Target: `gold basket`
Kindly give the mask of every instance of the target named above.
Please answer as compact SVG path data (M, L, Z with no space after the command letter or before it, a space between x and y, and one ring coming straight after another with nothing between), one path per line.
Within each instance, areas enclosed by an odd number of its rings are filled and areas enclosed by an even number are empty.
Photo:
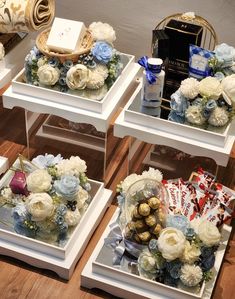
M37 37L36 41L36 45L40 52L42 52L45 56L50 57L55 57L59 59L62 64L65 60L70 60L74 62L76 62L78 59L80 55L87 53L91 50L94 41L92 37L91 32L87 30L82 42L82 44L78 51L73 53L61 53L50 51L46 44L51 29L49 28L40 33Z

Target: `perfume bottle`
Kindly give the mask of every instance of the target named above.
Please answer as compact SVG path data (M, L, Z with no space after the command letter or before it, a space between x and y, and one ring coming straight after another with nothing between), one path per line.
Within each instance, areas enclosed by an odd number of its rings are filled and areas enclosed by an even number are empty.
M161 107L162 98L164 83L165 73L162 69L163 62L162 59L158 58L148 58L147 61L147 66L146 64L145 69L143 72L143 85L141 95L141 112L150 115L157 117L160 117L161 110L160 105Z

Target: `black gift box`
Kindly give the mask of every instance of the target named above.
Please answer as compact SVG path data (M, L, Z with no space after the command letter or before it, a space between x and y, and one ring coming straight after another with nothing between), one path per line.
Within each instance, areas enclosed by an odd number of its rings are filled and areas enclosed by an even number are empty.
M165 31L169 38L170 42L170 46L169 55L170 65L173 69L181 71L186 71L186 73L188 69L189 53L189 45L192 44L199 46L201 45L203 30L202 26L173 19L171 19L165 27Z
M164 61L165 59L169 57L169 38L163 29L157 30L156 29L152 31L152 57L155 57L160 58Z

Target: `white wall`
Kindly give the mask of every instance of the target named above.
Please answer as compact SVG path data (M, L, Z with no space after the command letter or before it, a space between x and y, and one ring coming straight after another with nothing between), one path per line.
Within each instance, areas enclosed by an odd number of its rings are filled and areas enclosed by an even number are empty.
M57 6L56 16L71 19L82 21L88 26L91 22L96 21L106 22L113 26L116 31L117 39L114 46L120 51L127 53L134 54L137 58L143 55L150 54L150 50L152 34L152 30L164 17L175 13L179 13L188 11L192 11L208 20L216 30L220 42L225 42L231 45L235 46L235 0L56 0Z

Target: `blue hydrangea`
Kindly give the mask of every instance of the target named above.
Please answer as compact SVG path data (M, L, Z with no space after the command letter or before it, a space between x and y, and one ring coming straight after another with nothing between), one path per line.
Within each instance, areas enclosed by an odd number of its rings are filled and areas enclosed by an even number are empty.
M201 267L204 272L208 271L212 268L213 268L215 261L215 257L214 253L211 253L213 254L208 257L203 258L201 261Z
M190 224L189 221L186 216L182 215L168 215L166 222L166 226L169 227L173 227L181 231L185 234L186 234L187 228L188 230Z
M174 279L171 275L167 274L166 274L164 278L164 284L174 287L177 287L178 281L178 279Z
M181 261L177 259L178 260L176 260L169 262L166 263L166 269L170 276L174 279L178 279L180 276L182 263Z
M47 154L47 153L44 155L39 155L35 158L31 162L40 168L45 168L49 167L54 166L58 163L63 160L63 157L59 154L56 156L55 156L51 154Z
M189 105L189 103L187 99L183 96L179 89L176 92L171 95L171 101L170 105L171 109L175 111L178 115L183 116L184 116L185 112Z
M113 55L113 49L111 45L107 43L102 41L97 41L92 49L92 53L95 59L102 63L103 63L107 64L111 59Z

